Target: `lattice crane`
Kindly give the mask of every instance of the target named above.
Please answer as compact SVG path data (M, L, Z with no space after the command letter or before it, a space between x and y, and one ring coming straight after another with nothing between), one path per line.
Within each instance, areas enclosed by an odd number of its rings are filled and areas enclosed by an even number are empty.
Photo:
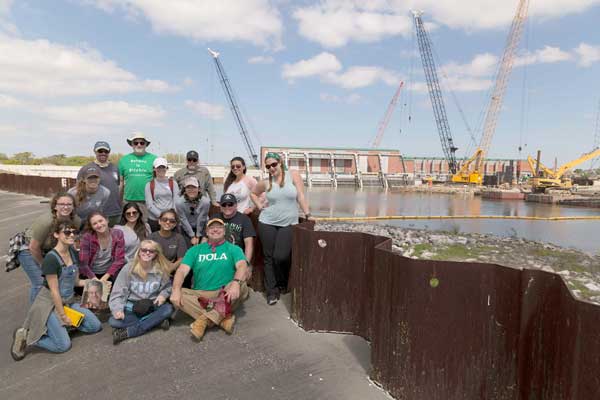
M209 54L213 57L222 87L225 93L235 120L241 135L248 154L252 160L254 166L258 168L259 167L258 156L256 152L249 133L244 122L243 118L237 103L234 92L230 84L219 58L220 53L214 51L209 48L208 50Z
M454 144L449 125L442 93L437 74L434 58L432 52L432 45L421 18L422 11L413 11L413 16L422 63L426 78L428 90L443 151L451 173L456 175L457 169L457 165L455 153L458 148Z
M385 114L383 118L379 124L377 133L375 137L372 142L371 147L376 148L380 146L384 133L388 125L394 110L404 83L401 81L392 99L389 104Z
M520 0L511 27L504 51L496 77L494 88L491 95L490 102L486 115L481 138L479 146L474 154L468 161L464 163L460 170L453 176L452 181L459 183L467 183L482 184L483 180L483 162L488 152L496 127L499 114L508 82L512 69L516 53L527 17L528 11L529 0Z

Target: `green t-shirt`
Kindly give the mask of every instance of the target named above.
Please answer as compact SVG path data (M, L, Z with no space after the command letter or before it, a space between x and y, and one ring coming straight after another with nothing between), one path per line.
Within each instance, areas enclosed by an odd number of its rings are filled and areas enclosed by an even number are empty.
M122 157L119 162L119 173L124 181L124 201L145 201L145 186L153 177L153 163L156 157L157 156L148 152L141 156L131 153Z
M235 263L246 259L243 251L237 246L227 241L216 247L214 254L210 245L206 242L194 246L187 251L183 259L182 264L186 264L192 269L194 279L193 290L216 290L226 285L233 280L236 270Z

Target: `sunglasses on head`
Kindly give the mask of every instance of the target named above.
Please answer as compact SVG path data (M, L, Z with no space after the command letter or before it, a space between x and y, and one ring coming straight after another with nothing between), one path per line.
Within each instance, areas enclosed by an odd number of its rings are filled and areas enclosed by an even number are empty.
M124 215L129 216L136 216L138 215L138 211L128 211L124 213L126 214Z
M187 161L190 162L196 162L199 160L196 158L188 158Z
M61 232L66 236L72 236L70 235L77 236L79 233L79 231L75 229L65 229Z
M164 217L160 219L161 222L168 223L172 223L172 224L177 222L177 220L173 218L166 218Z
M104 154L109 154L110 152L109 150L103 149L99 149L98 148L97 153Z
M153 254L155 254L157 251L153 249L145 248L140 248L140 253Z
M277 162L274 162L270 164L265 164L266 169L269 170L269 169L277 167L279 164L279 162L275 161Z
M146 145L146 141L140 140L142 141L134 141L131 143L135 146L142 145Z
M234 203L222 203L221 206L226 207L233 207L234 205Z
M231 167L231 169L242 169L243 167L243 165L241 164L232 164Z

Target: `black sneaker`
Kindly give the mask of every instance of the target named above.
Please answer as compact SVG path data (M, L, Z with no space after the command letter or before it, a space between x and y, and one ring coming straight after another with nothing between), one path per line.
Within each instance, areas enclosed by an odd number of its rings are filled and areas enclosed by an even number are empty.
M127 329L123 328L113 328L112 334L113 340L113 345L115 345L128 338L128 336Z
M12 358L16 361L20 361L25 357L26 353L26 337L27 331L23 328L17 328L13 333L13 342L11 348L11 354Z
M159 325L162 330L168 331L170 328L170 321L167 317L167 319L163 320L160 325Z
M268 305L275 305L278 301L279 300L278 297L280 296L276 295L278 294L272 293L268 295L267 296L267 301Z

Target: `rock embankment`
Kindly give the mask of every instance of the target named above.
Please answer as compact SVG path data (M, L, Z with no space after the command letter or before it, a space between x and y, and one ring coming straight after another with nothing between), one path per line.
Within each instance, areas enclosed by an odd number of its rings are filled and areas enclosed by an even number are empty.
M517 237L501 237L485 234L433 231L362 223L318 223L314 229L325 231L358 231L391 238L393 242L393 250L407 257L418 259L493 263L518 268L528 268L554 272L562 276L575 297L580 298L600 304L600 255L592 255L573 249L560 247L552 244L533 241Z

